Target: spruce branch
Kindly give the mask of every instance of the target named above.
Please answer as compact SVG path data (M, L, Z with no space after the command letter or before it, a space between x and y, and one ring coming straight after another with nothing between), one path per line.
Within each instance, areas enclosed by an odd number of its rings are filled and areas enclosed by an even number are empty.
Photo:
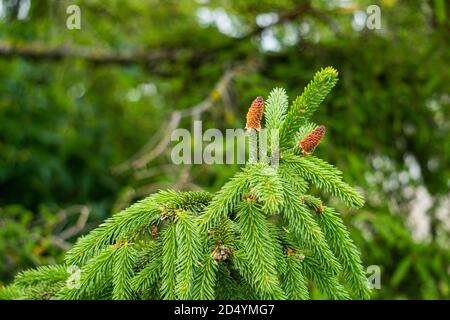
M254 279L253 284L256 290L261 294L263 298L276 299L283 299L284 295L280 286L276 264L276 256L274 240L270 235L270 231L266 217L260 206L253 200L242 201L239 207L237 218L241 236L241 249L245 254L251 272Z
M124 242L116 251L114 258L113 277L113 287L112 298L115 300L131 300L135 298L135 296L131 282L131 281L134 276L134 267L137 257L137 253L133 245L128 243L129 242Z
M338 274L342 268L339 262L334 255L329 246L322 231L316 221L310 214L300 199L301 195L293 189L289 185L285 184L285 199L286 203L283 214L288 223L288 227L295 235L299 243L301 243L312 252L315 258L324 266L334 274Z
M254 269L250 263L250 259L245 251L240 249L233 252L233 265L238 271L243 280L250 285L250 287L254 293L254 299L284 299L285 297L280 285L278 284L274 285L274 278L269 276L268 278L256 278L254 274ZM269 280L271 284L264 283ZM234 290L239 290L240 285L239 287ZM261 279L263 282L261 283Z
M286 153L283 158L282 162L296 172L302 177L335 196L339 197L348 205L358 208L364 206L364 199L359 193L343 181L340 172L330 168L330 165L321 160L310 156L301 157L291 153Z
M241 300L252 299L261 299L258 294L251 285L252 281L251 273L247 265L245 265L246 261L245 255L238 250L233 253L232 265L220 264L218 266L216 292L216 299L225 300L237 299ZM241 275L245 273L245 277Z
M278 213L281 209L284 203L283 194L283 185L276 171L266 163L258 163L247 169L245 169L248 173L250 188L250 194L255 196L263 205L262 210L270 214Z
M108 287L111 281L114 262L114 257L116 250L115 245L110 245L96 256L90 259L81 269L80 288L72 288L65 286L57 295L58 299L69 300L85 299L94 298L94 299Z
M244 171L240 171L233 176L214 196L203 214L199 219L200 224L203 230L206 231L216 225L223 218L233 211L236 206L241 200L242 195L249 185L248 173Z
M89 259L94 256L109 245L113 244L117 241L123 240L133 236L157 221L161 213L160 206L154 200L154 196L151 196L138 202L126 209L109 218L101 225L86 236L80 238L75 246L66 254L65 261L67 265L83 265Z
M205 192L188 192L180 194L172 190L165 190L148 197L138 202L126 209L114 215L86 236L80 238L75 246L66 254L65 261L67 265L83 265L90 258L94 256L104 248L118 241L132 240L140 236L144 232L148 232L148 228L159 221L161 217L177 208L182 208L199 214L204 208L211 198L210 194Z
M267 225L269 230L270 238L272 239L271 244L273 248L275 255L275 262L280 281L282 284L282 277L286 272L288 266L287 265L285 257L285 233L283 228L278 225L280 221L278 220L273 221L273 217L268 217L268 221Z
M297 174L287 166L282 165L279 169L278 172L279 174L282 178L283 183L289 185L294 190L302 194L306 193L309 187L309 186L308 182ZM283 191L284 193L284 188Z
M176 226L174 223L170 223L166 228L163 235L162 262L161 290L162 295L164 299L168 300L172 300L176 299L176 271L177 251L176 230Z
M333 67L327 67L316 73L316 74L311 82L307 86L299 97L296 98L291 107L281 128L281 135L280 142L281 146L290 146L294 141L292 140L299 129L318 107L335 85L338 79L338 73Z
M26 300L49 300L53 298L59 291L63 287L64 283L58 282L59 283L50 284L43 282L36 285L28 287L21 291L22 296L21 299Z
M176 294L179 299L189 299L191 294L193 278L194 276L194 268L198 265L201 253L201 249L199 239L199 232L196 221L186 211L180 211L177 213L176 232L177 249L176 270L176 289L175 287Z
M135 292L139 295L144 295L144 293L149 291L154 286L158 279L161 273L162 265L162 257L158 256L153 259L137 274L134 277L131 281L131 286Z
M17 285L13 284L2 288L0 288L0 300L26 300L27 296L25 292L27 290Z
M370 297L370 293L367 280L359 252L351 238L339 214L332 208L323 206L320 199L310 196L305 196L305 203L318 212L316 215L317 220L321 228L324 232L328 242L341 263L342 263L344 272L345 279L354 295L357 299L367 299Z
M223 217L216 226L208 231L208 242L205 246L206 250L209 251L219 244L229 247L235 247L236 235L238 232L238 228L235 221L230 219L229 217Z
M165 211L181 209L188 211L196 215L202 213L205 208L209 203L212 197L210 193L203 191L199 191L177 192L171 189L167 190L161 191L154 195L154 200L158 205L163 206Z
M318 167L322 169L320 170L326 171L330 174L338 177L342 179L343 175L343 174L339 169L325 161L321 159L311 155L310 154L307 158L308 161L314 164Z
M293 300L308 300L310 299L308 287L308 281L305 275L303 264L302 265L303 260L300 260L299 257L292 253L288 253L285 257L287 267L283 276L283 282L285 291L288 295L287 298Z
M20 272L15 278L15 285L25 287L35 285L44 282L48 284L53 284L61 281L65 281L69 274L66 266L62 265L51 265L49 266L40 266L35 269L32 269Z
M213 259L212 255L209 251L208 253L204 254L200 267L198 269L194 283L193 294L193 299L198 300L211 300L215 298L215 288L217 279L218 263Z
M338 300L349 300L350 296L347 291L344 287L339 281L337 275L331 273L323 268L321 263L317 260L315 258L306 256L303 262L305 273L307 277L316 283L319 288L323 292L328 295L331 299Z
M288 107L288 97L285 89L281 88L274 88L270 93L266 103L265 118L266 126L268 130L276 129L280 129L282 125L285 118Z

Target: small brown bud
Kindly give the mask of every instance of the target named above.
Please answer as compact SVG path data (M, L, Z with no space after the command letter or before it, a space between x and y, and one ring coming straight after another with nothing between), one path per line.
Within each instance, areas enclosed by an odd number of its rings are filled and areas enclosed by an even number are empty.
M222 259L222 254L221 256L220 252L216 251L213 253L213 256L214 260L218 261Z
M156 236L157 232L157 227L154 223L151 227L151 234L154 238Z
M243 195L242 200L245 201L251 201L256 202L257 199L255 195L251 193L246 193L248 194Z
M259 130L261 127L261 121L263 116L264 108L264 101L263 97L259 96L252 102L252 103L248 111L247 116L246 128L249 129L255 129Z
M229 254L231 251L230 249L222 245L219 247L217 247L213 248L213 258L217 261L222 261L226 260L229 256Z
M312 152L317 146L319 144L325 133L325 126L321 125L306 135L303 139L298 142L298 147L301 148L303 154L308 154Z
M321 201L317 209L317 210L319 213L323 213L324 211L324 207L322 202Z

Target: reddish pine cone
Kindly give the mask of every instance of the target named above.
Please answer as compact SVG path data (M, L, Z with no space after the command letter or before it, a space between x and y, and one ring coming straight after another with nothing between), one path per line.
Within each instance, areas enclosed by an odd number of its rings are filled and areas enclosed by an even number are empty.
M263 116L264 108L264 101L263 97L259 96L252 102L252 103L247 114L247 119L246 128L249 129L260 129L261 127L261 121Z
M298 142L298 146L302 149L303 154L308 154L314 150L320 142L323 137L325 133L325 126L322 125L312 131L308 134L301 140Z

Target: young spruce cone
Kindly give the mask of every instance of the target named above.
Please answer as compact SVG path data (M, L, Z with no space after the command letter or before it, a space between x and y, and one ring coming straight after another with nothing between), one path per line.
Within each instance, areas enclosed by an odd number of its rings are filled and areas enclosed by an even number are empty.
M312 152L317 146L319 144L325 133L325 126L321 125L306 135L303 139L298 142L298 147L301 148L303 154L308 154Z
M263 116L264 108L264 101L263 97L259 96L252 102L247 114L247 118L246 129L258 129L258 131L261 127L261 121Z

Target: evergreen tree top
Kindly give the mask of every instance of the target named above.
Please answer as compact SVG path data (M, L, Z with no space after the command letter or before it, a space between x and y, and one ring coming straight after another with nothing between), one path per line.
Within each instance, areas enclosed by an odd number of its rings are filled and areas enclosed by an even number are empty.
M312 155L325 133L325 127L316 125L308 120L337 82L337 71L329 66L319 71L290 108L286 91L280 88L273 89L265 103L262 97L255 99L248 113L247 131L260 130L263 111L266 127L279 131L279 144L271 140L266 156L279 156L279 166L275 168L265 161L252 160L238 172L217 193L161 191L148 197L111 217L87 235L79 239L72 249L67 252L64 265L47 266L19 273L11 285L0 290L0 299L310 299L311 282L330 299L368 299L370 295L360 256L339 214L332 208L325 206L321 199L308 194L309 186L313 185L340 199L349 206L357 208L364 206L364 199L357 191L343 181L343 174L332 165ZM255 136L249 139L249 144L255 144Z

